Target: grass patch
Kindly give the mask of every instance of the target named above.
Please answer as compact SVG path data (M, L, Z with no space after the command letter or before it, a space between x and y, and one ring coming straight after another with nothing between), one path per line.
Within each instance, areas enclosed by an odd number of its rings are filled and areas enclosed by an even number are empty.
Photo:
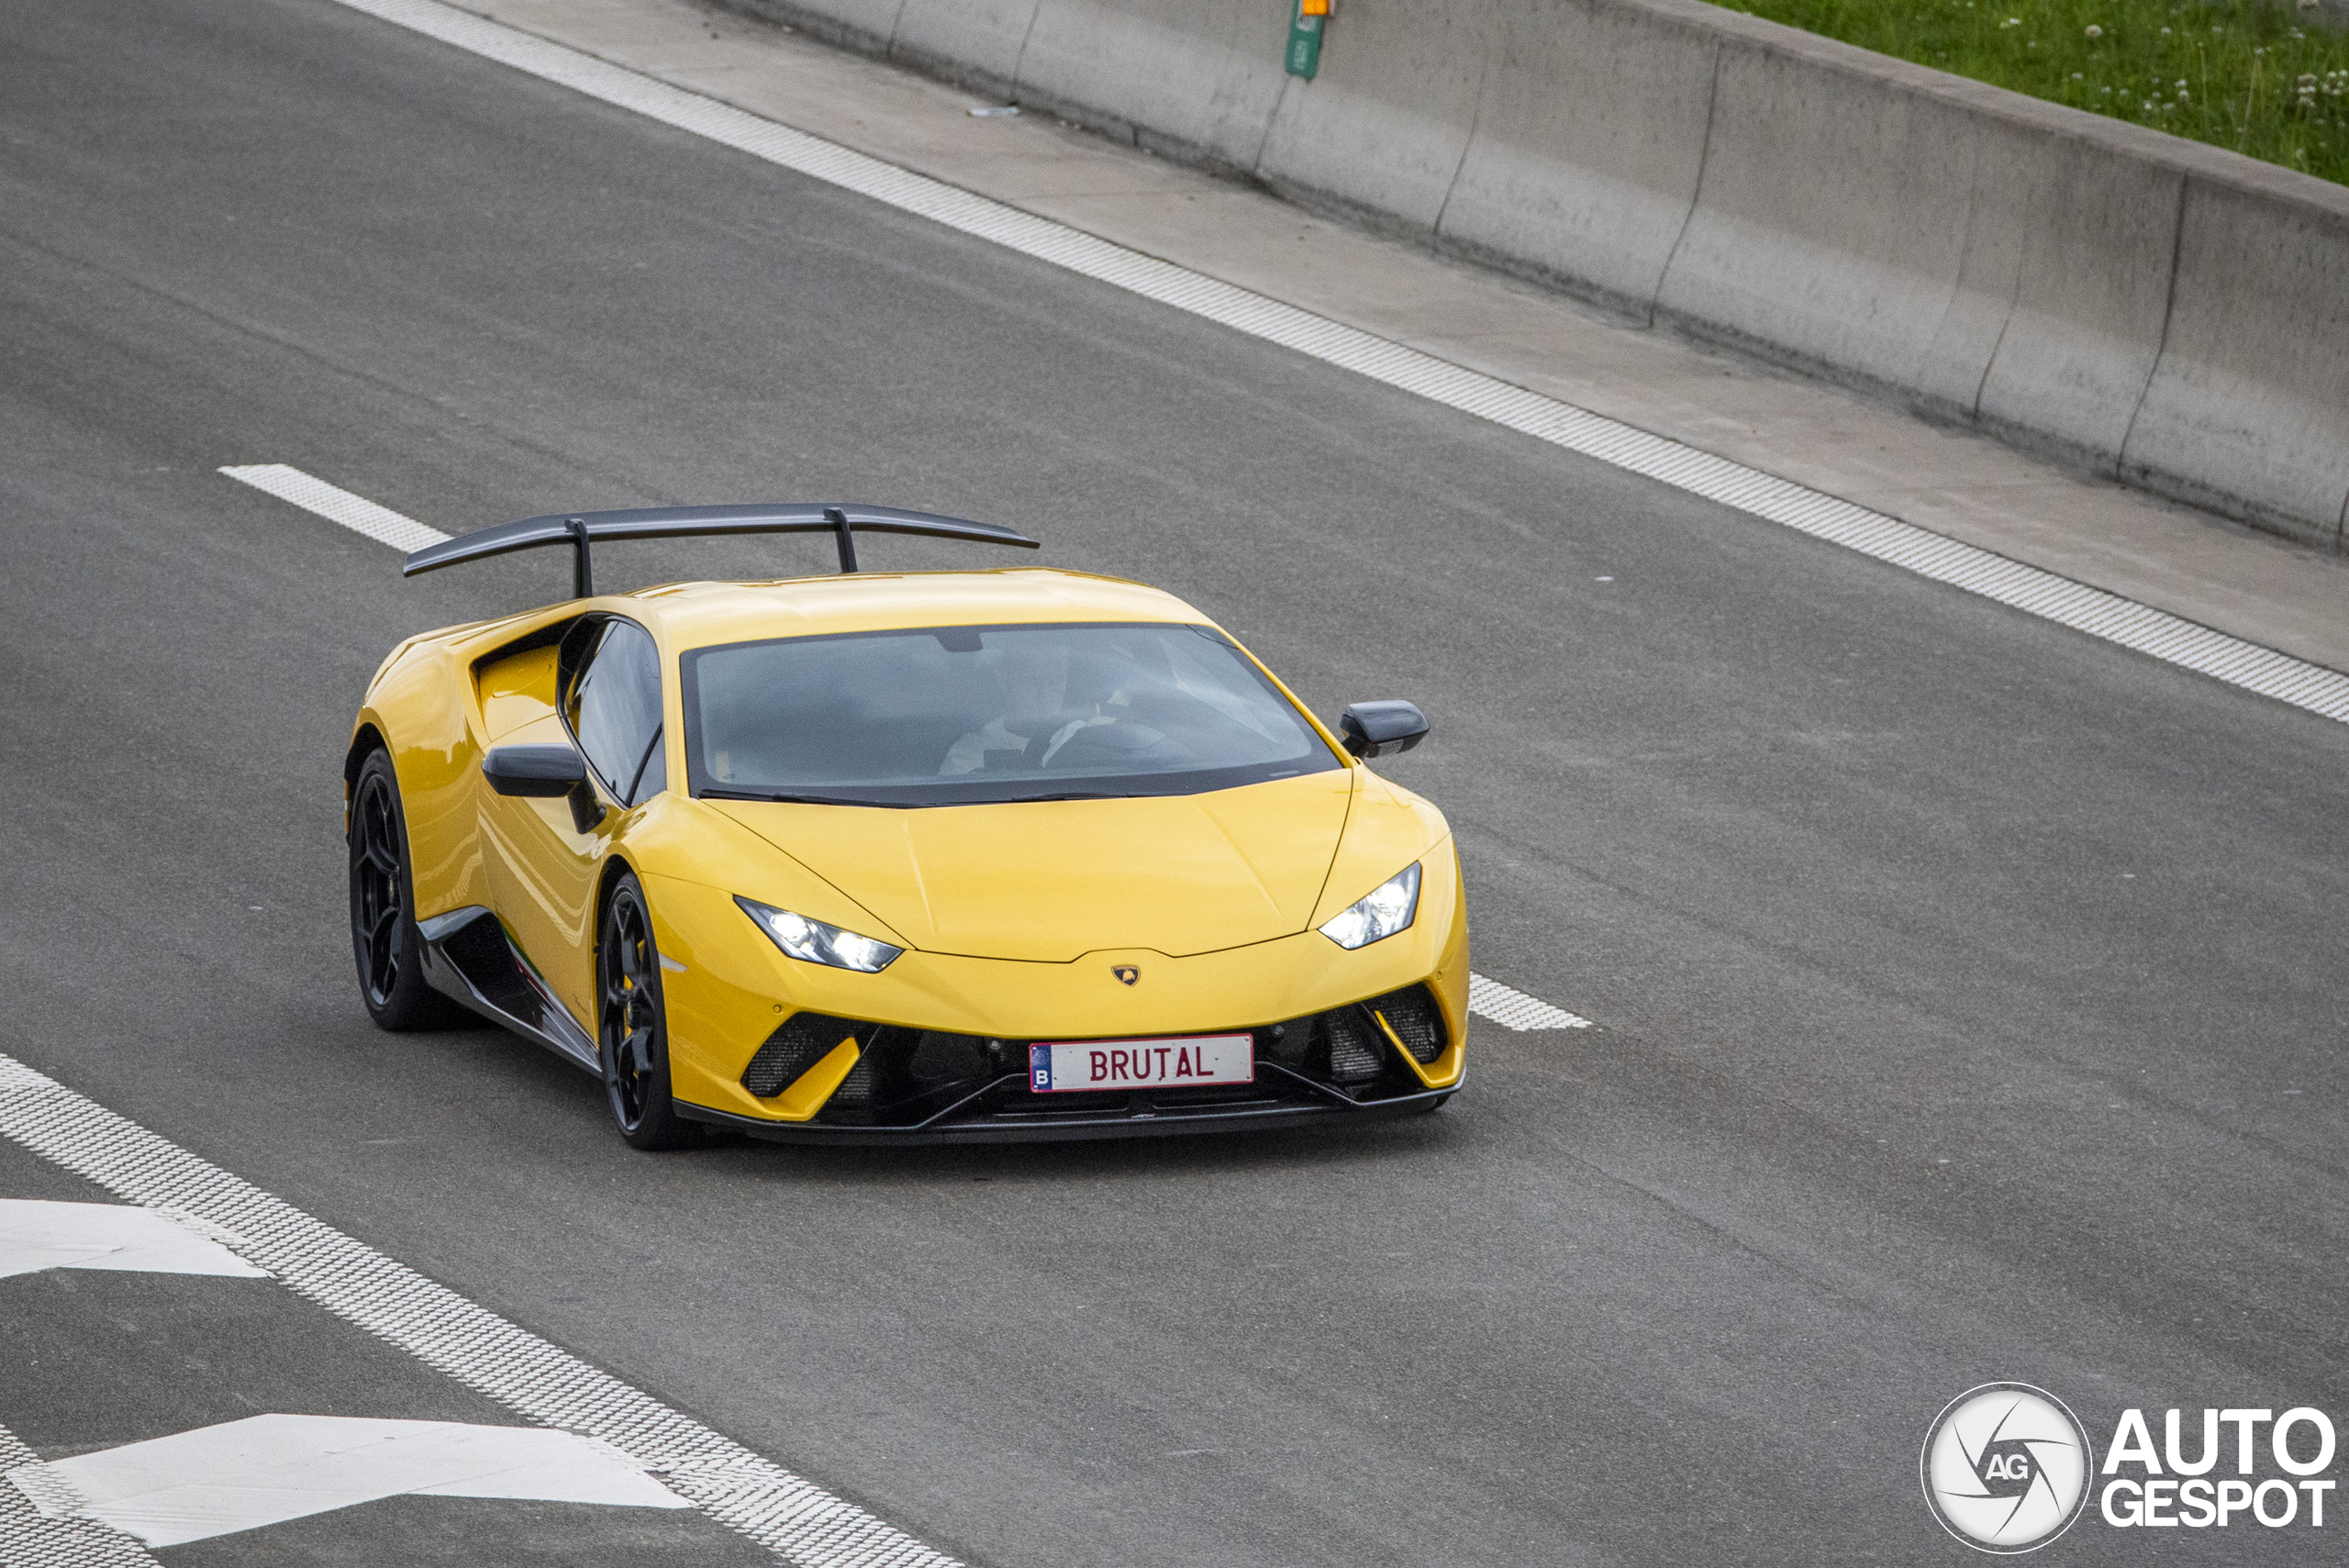
M1926 66L2224 148L2343 183L2349 183L2349 32L2285 0L1737 0L1732 8Z

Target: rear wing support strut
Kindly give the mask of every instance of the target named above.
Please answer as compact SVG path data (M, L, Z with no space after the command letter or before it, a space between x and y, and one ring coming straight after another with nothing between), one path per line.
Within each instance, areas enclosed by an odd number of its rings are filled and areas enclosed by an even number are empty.
M851 573L859 570L855 554L851 523L843 510L837 507L827 507L824 515L836 531L840 567L842 573Z
M586 599L594 596L591 554L591 536L585 518L579 517L566 518L566 528L574 549L574 598Z

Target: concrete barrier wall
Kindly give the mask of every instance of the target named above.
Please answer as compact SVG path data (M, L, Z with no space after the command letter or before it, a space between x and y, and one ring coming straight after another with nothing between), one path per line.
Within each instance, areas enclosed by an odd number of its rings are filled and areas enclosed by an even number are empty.
M1707 133L1720 52L1718 39L1701 28L1657 22L1642 13L1604 4L1500 5L1472 138L1442 213L1440 239L1464 253L1520 271L1637 313L1650 311L1690 214L1706 161Z
M907 0L825 0L819 5L801 5L795 0L744 0L737 8L798 25L821 39L868 53L885 55L889 51L900 15Z
M1086 0L1044 0L1038 6L1016 85L1005 86L1044 103L1063 106L1097 124L1108 124L1161 151L1237 170L1253 169L1287 78L1281 66L1287 28L1286 10L1256 0L1131 0L1123 4L1098 4ZM1106 62L1115 62L1118 84L1104 92Z
M1035 0L904 0L890 48L893 55L951 78L980 83L1008 83L1016 80L1020 55L1036 9Z
M2158 352L2179 203L2179 173L2087 139L2051 141L2046 120L2064 112L2023 99L2024 117L2003 113L2014 96L1803 38L1724 42L1715 86L1704 178L1687 228L1654 300L1658 314L1732 337L1753 348L1903 394L1935 412L1970 418L2112 469Z
M2121 459L2122 476L2228 509L2281 531L2298 532L2294 521L2341 515L2343 484L2349 484L2349 203L2299 203L2295 190L2261 191L2257 178L2223 183L2191 178L2187 183L2165 341ZM2289 171L2260 169L2258 173L2286 183Z
M2299 539L2341 550L2349 506L2349 190L2226 152L1942 74L1690 0L1339 0L1314 82L1281 72L1289 0L733 0L737 5L1186 157L1243 171L1286 195L1694 332L1870 389Z
M1436 232L1452 184L1473 136L1486 60L1494 49L1494 6L1484 0L1373 0L1346 9L1350 39L1337 50L1334 16L1325 32L1320 75L1311 83L1297 81L1277 105L1255 172L1277 188L1332 199L1393 227L1421 236Z

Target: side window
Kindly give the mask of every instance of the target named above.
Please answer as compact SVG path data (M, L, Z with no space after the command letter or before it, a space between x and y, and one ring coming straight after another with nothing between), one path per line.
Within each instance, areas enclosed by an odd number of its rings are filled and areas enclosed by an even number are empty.
M589 765L616 801L630 806L666 788L659 654L650 635L632 622L618 619L607 622L567 697L564 714Z

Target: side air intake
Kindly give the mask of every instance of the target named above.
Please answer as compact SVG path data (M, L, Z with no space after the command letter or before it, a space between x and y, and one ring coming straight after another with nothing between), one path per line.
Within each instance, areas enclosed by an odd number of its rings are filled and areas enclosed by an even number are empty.
M803 1011L792 1016L759 1048L740 1078L743 1086L752 1095L764 1099L780 1094L843 1041L852 1037L863 1040L875 1027L870 1023Z
M1443 1052L1447 1044L1447 1033L1440 1009L1424 985L1417 984L1375 998L1363 1006L1385 1021L1415 1061L1423 1066L1432 1064Z

